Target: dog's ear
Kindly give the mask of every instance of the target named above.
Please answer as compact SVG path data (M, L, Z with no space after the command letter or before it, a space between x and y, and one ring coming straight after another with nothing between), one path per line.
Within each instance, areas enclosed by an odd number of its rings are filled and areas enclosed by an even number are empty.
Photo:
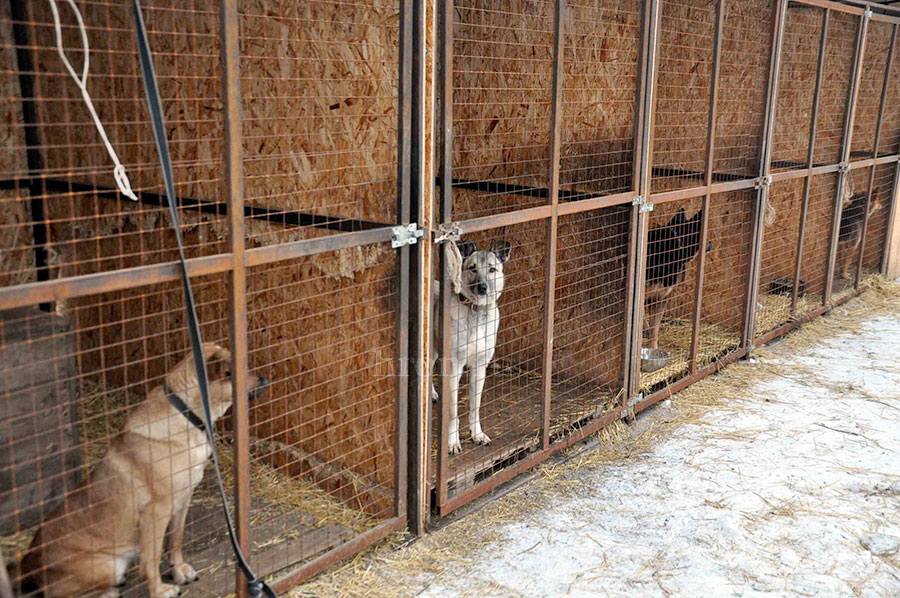
M457 247L463 259L464 260L474 253L476 250L476 246L474 242L470 241L457 241Z
M685 222L685 212L684 208L680 208L673 218L670 221L669 226L673 226L681 224Z
M504 240L498 240L493 243L491 250L503 264L509 260L511 249L511 243Z

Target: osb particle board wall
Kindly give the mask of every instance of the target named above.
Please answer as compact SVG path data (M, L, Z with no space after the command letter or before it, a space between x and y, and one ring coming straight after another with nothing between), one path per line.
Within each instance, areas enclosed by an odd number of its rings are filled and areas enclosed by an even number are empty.
M390 223L396 216L398 3L376 0L364 6L317 2L279 8L276 14L259 1L241 4L241 58L244 129L243 161L247 204ZM273 388L253 411L254 433L285 443L339 468L352 468L381 484L391 483L393 470L384 457L393 441L393 311L396 307L392 258L386 248L365 248L305 258L282 268L263 268L253 274L248 293L251 365L273 380ZM178 3L143 3L165 111L179 196L222 202L224 168L218 7L185 0ZM180 287L173 284L83 298L59 306L78 326L81 376L86 380L141 395L187 352ZM175 260L174 240L164 208L80 193L53 196L47 203L54 222L52 236L59 275L73 275ZM132 18L127 3L82 6L92 50L90 88L94 102L135 189L164 193L137 63ZM46 163L53 176L113 188L112 168L78 92L57 57L48 9L40 3L34 5L37 81L42 101L39 112ZM197 281L195 291L206 338L228 344L227 287L224 275ZM226 216L181 212L189 257L227 251ZM257 221L247 221L248 247L327 234ZM65 47L77 47L76 30L65 28Z

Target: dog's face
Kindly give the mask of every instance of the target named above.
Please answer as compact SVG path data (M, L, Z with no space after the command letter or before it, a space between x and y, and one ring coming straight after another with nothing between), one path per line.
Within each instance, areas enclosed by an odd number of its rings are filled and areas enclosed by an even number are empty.
M681 253L683 259L690 260L696 255L700 247L702 220L702 210L700 210L690 219L685 219L685 212L682 207L676 214L670 222L669 226L674 228ZM712 242L707 242L705 251L708 253L714 248Z
M233 385L231 373L231 355L229 351L213 343L204 343L203 351L207 366L208 386L211 411L214 419L221 417L229 408L233 401ZM188 354L166 377L166 384L197 414L203 413L202 400L197 382L192 355ZM263 377L250 373L247 381L249 400L255 400L263 395L269 382Z
M489 250L478 250L472 241L463 241L457 244L463 259L462 270L463 293L474 305L490 305L498 301L505 285L504 268L509 259L512 244L506 241L496 241Z

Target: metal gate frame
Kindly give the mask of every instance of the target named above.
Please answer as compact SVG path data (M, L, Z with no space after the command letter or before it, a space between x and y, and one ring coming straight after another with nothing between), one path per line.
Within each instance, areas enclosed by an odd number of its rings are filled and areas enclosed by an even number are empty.
M433 507L438 515L446 515L618 419L634 415L733 362L749 356L754 348L793 330L861 292L862 248L857 256L853 293L835 302L832 297L840 214L840 186L853 169L870 168L867 209L876 165L896 164L887 239L897 204L897 186L900 181L900 147L887 156L877 156L900 16L900 10L859 0L775 0L767 89L757 177L714 183L712 168L714 154L721 50L725 5L739 0L718 0L717 4L703 185L671 191L651 192L652 164L662 0L644 0L634 132L634 171L631 191L559 203L561 63L566 0L555 0L551 127L547 137L550 150L549 200L546 205L458 221L452 219L452 184L440 184L440 232L457 231L462 235L541 219L547 226L544 298L541 441L539 450L451 498L448 491L448 443L449 403L442 400L438 414L438 449ZM702 369L698 365L698 338L706 259L703 251L699 252L689 370L685 377L646 397L640 394L640 357L644 312L644 281L650 205L701 197L706 209L713 194L756 189L752 243L740 346ZM626 287L626 315L624 325L622 387L625 391L620 407L555 442L550 442L549 429L557 223L559 216L632 203ZM772 154L780 64L789 2L822 8L824 17L807 159L803 169L772 173ZM765 215L772 183L804 178L802 211L791 301L792 321L763 335L755 335L754 320L761 265ZM813 165L813 156L828 23L832 12L848 13L858 18L857 41L841 138L841 160L837 163ZM800 270L810 183L814 175L838 173L834 218L831 224L825 295L821 307L808 314L796 315ZM851 161L850 149L868 28L870 20L892 24L891 48L883 81L872 156ZM439 12L438 118L441 133L437 160L441 181L452 181L453 0L442 0ZM445 245L440 253L442 312L447 314L449 281ZM449 353L449 314L438 322L445 340L441 353ZM449 396L449 370L445 364L441 370L441 396ZM703 211L700 247L705 246L709 227L709 209ZM868 221L866 217L862 239L866 237Z
M247 249L245 245L245 211L241 154L242 142L238 0L220 0L219 7L225 133L224 177L228 224L229 252L187 260L188 274L192 277L224 273L228 280L228 316L231 332L232 373L235 399L233 406L233 457L235 466L234 503L236 529L241 549L249 555L251 534L250 515L248 361L247 270L252 267L354 247L391 243L397 228L420 224L420 192L412 193L413 184L421 190L421 160L415 156L422 133L421 125L412 126L413 104L421 101L422 85L414 82L413 53L417 55L416 73L421 74L424 34L422 0L399 0L399 56L397 209L396 228L392 225ZM420 379L420 343L409 344L410 338L417 339L421 313L417 292L419 279L410 284L415 265L421 262L422 242L414 250L406 243L397 249L398 304L396 308L396 381L394 467L394 508L392 517L273 581L272 588L281 593L407 525L408 410L411 381ZM180 266L176 261L64 278L51 278L45 268L41 269L41 255L36 255L40 276L36 282L0 288L0 311L101 293L146 287L180 279ZM33 201L41 203L40 156L34 120L29 121L27 111L33 103L31 87L22 86L23 105L26 111L26 134ZM235 569L235 593L240 598L247 597L247 584L239 570ZM38 234L42 229L36 225L36 254L46 249ZM34 220L41 220L39 209Z

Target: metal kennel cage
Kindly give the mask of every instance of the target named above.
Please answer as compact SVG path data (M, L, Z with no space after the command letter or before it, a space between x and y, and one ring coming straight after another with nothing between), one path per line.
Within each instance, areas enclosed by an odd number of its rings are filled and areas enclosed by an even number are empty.
M255 570L282 591L402 528L423 534L432 516L443 516L611 423L633 415L863 291L868 275L883 271L896 210L900 124L897 43L900 9L862 0L513 0L356 0L274 4L251 0L153 2L143 7L166 119L187 261L204 338L232 351L230 372L234 404L216 427L241 545ZM83 491L110 444L189 352L177 254L138 64L130 2L123 0L0 1L0 116L0 380L0 546L14 576L38 526ZM475 444L468 431L469 371L459 389L460 452L450 445L450 359L453 246L487 249L509 241L496 343L485 374L480 417L491 444ZM189 595L246 594L224 535L223 518L208 470L186 513L185 554L201 573ZM248 400L258 375L270 381L262 398ZM142 592L141 576L131 569L126 594ZM127 199L120 162L137 200Z
M411 239L394 225L411 221L412 53L422 39L409 1L321 2L282 5L274 14L264 2L216 3L186 1L143 3L166 118L188 266L205 340L231 349L234 406L217 426L218 445L240 543L254 570L280 592L406 525L407 377L419 344L409 351ZM3 73L2 188L3 285L0 289L3 431L0 435L0 524L4 555L18 585L24 570L17 564L32 544L46 573L56 565L46 542L31 539L40 524L96 483L89 474L142 403L189 352L174 241L140 75L131 2L13 2L0 4ZM246 595L247 589L236 570L211 472L207 471L186 512L184 555L200 574L187 595ZM101 134L105 134L127 171L136 202L120 193ZM79 88L64 67L62 55L75 65L104 131L100 134ZM143 577L132 568L127 574L127 595L142 595ZM264 396L250 405L248 395L259 375L270 380ZM183 417L174 410L165 425L183 426ZM116 497L96 498L80 504L85 510ZM210 366L211 379L224 371Z

